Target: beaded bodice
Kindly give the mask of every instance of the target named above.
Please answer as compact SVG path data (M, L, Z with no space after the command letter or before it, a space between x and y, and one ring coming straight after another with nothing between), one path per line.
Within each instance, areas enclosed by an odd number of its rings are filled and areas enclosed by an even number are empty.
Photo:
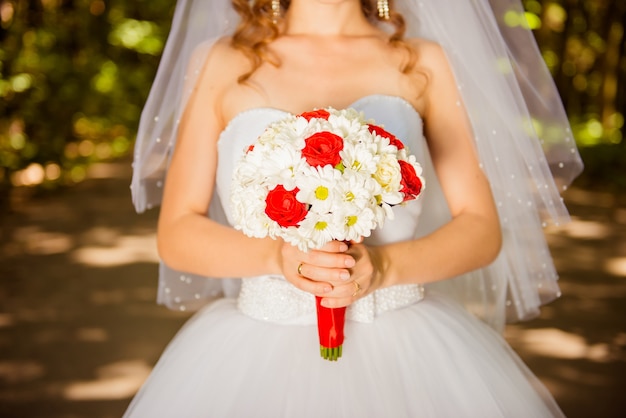
M309 323L315 321L315 303L312 295L301 291L279 276L264 276L243 279L238 302L239 309L247 315L262 320L287 323ZM268 124L286 116L287 112L272 108L255 108L241 113L232 119L220 137L218 146L219 158L216 182L218 194L229 223L233 224L229 214L229 199L232 175L236 163L241 154L263 131ZM351 105L379 124L403 141L410 151L420 161L424 154L424 142L422 120L412 106L402 98L383 95L375 95L362 98ZM417 302L423 298L423 287L419 285L402 285L381 289L359 300L348 308L348 318L362 322L370 322L379 314ZM376 245L410 239L415 236L422 200L394 208L394 219L385 223L384 227L374 231L367 239L368 244Z

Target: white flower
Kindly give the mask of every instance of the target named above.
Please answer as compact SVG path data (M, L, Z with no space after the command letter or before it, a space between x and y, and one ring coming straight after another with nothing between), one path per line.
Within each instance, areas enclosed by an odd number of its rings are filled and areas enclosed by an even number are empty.
M312 205L311 210L320 213L325 213L329 212L341 202L337 200L341 198L337 195L336 185L342 183L342 173L328 165L321 167L310 167L302 169L301 174L296 181L296 185L300 190L297 195L297 199L302 202Z
M388 154L381 155L377 165L376 170L373 175L373 177L380 185L384 193L391 195L398 192L401 188L401 179L402 179L400 166L397 159L393 156ZM400 192L400 202L388 202L395 204L402 202L402 196ZM385 201L389 201L387 199L383 198Z
M404 149L398 150L396 155L398 160L407 161L407 160L409 157L409 152L407 148L405 147Z
M386 203L383 203L375 207L374 212L378 225L382 226L386 219L393 220L394 218L394 214L392 208L392 206Z
M357 142L365 127L363 119L361 114L353 109L340 111L336 111L332 113L327 122L329 126L329 131L343 138L345 142L352 143Z
M358 240L363 237L369 237L373 229L377 227L377 223L374 212L371 208L361 208L355 205L349 205L334 213L333 214L333 221L340 229L339 233L343 240L349 241L354 240Z
M263 181L271 191L276 185L281 184L288 190L293 190L296 184L296 173L301 170L301 167L304 161L299 150L289 146L282 146L274 149L270 152L264 154L263 163L257 167L257 171L256 176L263 178Z
M319 248L331 241L336 239L343 240L341 233L342 231L339 225L334 221L332 213L327 213L321 214L311 211L300 223L298 230L299 235L306 241L311 248Z
M267 190L261 186L255 185L251 185L246 187L235 187L231 196L231 208L233 215L237 221L236 228L242 230L246 235L258 238L265 238L270 232L274 230L272 223L276 224L265 213L265 199L267 195Z
M372 176L346 169L343 174L342 182L336 184L336 192L340 199L342 205L354 205L360 208L364 208L372 205L372 197L381 194L382 191L380 185L376 182Z
M339 152L343 163L346 168L357 172L366 173L372 175L376 170L380 156L376 154L376 146L372 143L356 143L358 144L345 143L342 151Z

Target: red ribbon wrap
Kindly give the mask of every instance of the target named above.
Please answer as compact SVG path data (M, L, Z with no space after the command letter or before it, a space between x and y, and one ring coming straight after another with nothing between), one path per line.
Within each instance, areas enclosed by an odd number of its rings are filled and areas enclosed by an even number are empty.
M322 357L328 360L336 360L341 357L342 347L344 340L344 330L346 307L340 308L328 308L321 305L321 297L316 296L316 302L318 326L318 330L320 345L320 350Z

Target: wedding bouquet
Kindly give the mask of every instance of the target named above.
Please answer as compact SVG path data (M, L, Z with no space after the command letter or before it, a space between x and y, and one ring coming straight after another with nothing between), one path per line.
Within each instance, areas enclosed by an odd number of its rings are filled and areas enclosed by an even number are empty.
M399 139L371 121L366 121L362 113L350 108L342 110L327 108L290 116L269 125L255 143L246 149L235 170L232 185L231 201L235 227L248 236L280 238L304 251L321 247L333 240L350 241L369 236L374 229L383 225L385 219L393 219L392 207L417 198L423 189L422 168ZM317 309L322 357L334 361L341 355L345 309L332 309L321 307L318 297Z

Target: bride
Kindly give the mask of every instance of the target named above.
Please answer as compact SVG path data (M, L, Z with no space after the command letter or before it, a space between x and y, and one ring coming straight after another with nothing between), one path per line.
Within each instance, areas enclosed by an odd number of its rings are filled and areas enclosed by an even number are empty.
M158 300L176 310L199 309L170 344L124 416L128 417L532 417L563 416L554 400L499 335L505 321L531 318L542 304L558 296L556 276L542 232L542 224L568 219L558 193L582 168L560 102L528 30L501 24L505 13L523 16L518 0L401 0L265 0L179 0L168 44L142 119L136 147L133 183L134 202L139 211L161 204L157 242L162 259ZM328 106L339 109L354 108L402 139L424 168L427 187L422 199L394 208L395 218L361 242L331 242L321 249L304 253L280 240L249 238L233 228L229 194L236 161L269 124L286 116ZM334 363L319 358L314 296L322 296L322 305L333 308L349 306L343 357Z

